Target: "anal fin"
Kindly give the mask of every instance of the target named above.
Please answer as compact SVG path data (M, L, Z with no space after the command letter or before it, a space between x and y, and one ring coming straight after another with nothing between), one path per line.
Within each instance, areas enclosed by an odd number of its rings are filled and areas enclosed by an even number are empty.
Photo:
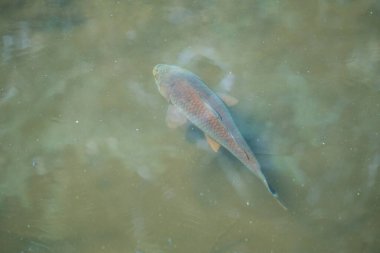
M214 152L217 152L219 149L221 145L213 139L210 137L206 135L205 136L207 141L209 145Z

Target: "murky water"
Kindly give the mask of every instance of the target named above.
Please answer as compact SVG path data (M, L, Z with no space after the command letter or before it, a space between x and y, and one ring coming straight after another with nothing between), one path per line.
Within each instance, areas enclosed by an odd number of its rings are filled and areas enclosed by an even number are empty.
M211 253L244 252L378 252L380 245L380 88L380 5L378 1L238 1L100 1L38 0L32 1L1 1L0 8L0 236L1 252L206 252ZM191 70L201 76L213 90L228 92L241 101L232 111L239 126L257 154L267 174L290 210L285 211L274 201L260 182L238 162L225 152L214 153L205 144L200 133L190 127L173 130L165 126L166 101L159 95L152 76L152 67L158 63L176 64Z

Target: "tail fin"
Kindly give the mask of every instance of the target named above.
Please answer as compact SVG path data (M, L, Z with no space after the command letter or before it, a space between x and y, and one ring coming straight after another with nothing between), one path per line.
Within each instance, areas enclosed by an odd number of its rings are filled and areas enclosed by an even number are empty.
M288 210L287 206L280 200L278 196L275 196L275 198L280 205L284 210Z
M269 191L273 196L277 198L278 196L278 194L274 188L268 183L267 182L267 187Z
M269 184L267 184L267 187L269 191L276 200L283 208L284 210L288 210L288 209L285 205L280 199L278 194L274 188Z
M277 201L286 211L287 209L287 208L282 202L279 198L277 191L269 184L265 176L262 172L261 170L256 170L255 173L264 184L265 185L267 189Z

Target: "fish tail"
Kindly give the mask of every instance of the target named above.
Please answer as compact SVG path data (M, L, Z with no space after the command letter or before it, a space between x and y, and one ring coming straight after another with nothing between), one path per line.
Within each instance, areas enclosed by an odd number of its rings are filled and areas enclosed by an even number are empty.
M273 196L277 198L278 196L278 194L276 190L267 182L266 185L268 190Z
M260 179L264 184L265 186L268 190L273 196L277 196L277 192L270 186L265 176L261 171L261 169L260 171L259 169L257 174Z
M268 182L266 178L263 173L260 173L259 178L260 176L260 180L261 179L268 190L280 205L281 206L286 210L288 210L288 209L282 201L281 201L277 192Z
M276 200L280 205L281 206L286 210L288 210L288 208L287 207L279 197L279 196L276 190L269 184L267 184L267 187L269 191Z
M278 202L279 204L284 210L288 210L287 206L277 197L275 199L277 200L277 204Z

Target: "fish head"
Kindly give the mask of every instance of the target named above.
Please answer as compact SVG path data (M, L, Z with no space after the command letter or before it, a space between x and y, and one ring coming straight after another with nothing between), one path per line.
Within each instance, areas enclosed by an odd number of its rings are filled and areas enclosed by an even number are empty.
M155 79L155 82L159 91L162 96L168 100L169 100L169 92L172 85L173 85L171 81L171 75L172 73L170 65L162 64L157 64L153 69L153 75Z
M159 91L161 95L169 101L170 99L170 92L175 84L181 79L186 72L185 70L179 67L173 65L161 64L157 64L153 69L153 75L155 79L155 82Z

